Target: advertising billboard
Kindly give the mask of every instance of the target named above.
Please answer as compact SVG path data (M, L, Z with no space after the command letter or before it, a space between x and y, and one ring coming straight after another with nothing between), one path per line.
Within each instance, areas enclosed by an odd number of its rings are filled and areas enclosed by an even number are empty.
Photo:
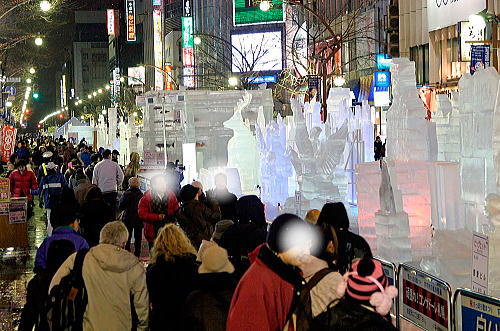
M108 35L113 35L113 37L116 33L115 20L115 13L113 9L108 9L106 10L107 16L107 29Z
M194 65L194 39L193 34L194 30L193 23L193 17L189 16L187 17L182 17L182 49L183 71L183 85L186 87L191 88L195 87L195 81L194 74L195 76ZM189 0L185 2L189 4Z
M390 87L391 85L391 76L389 71L376 71L374 74L375 86L378 87Z
M263 24L275 22L284 22L285 19L283 6L283 0L269 0L270 8L266 11L260 10L260 5L261 1L251 0L234 0L233 6L234 14L234 25L237 26L257 24Z
M232 72L244 72L279 71L283 69L283 61L282 36L281 31L269 31L267 32L262 32L242 34L233 34L231 37L231 44L234 46L232 50Z
M153 17L154 39L154 62L155 67L159 68L163 68L163 44L162 40L163 36L162 13L160 9L153 9ZM155 69L155 90L163 90L164 84L164 79L162 71L159 69Z
M428 31L430 32L450 26L454 25L462 21L468 21L470 15L477 14L487 8L487 0L427 0Z
M135 0L126 0L126 11L127 37L127 41L131 42L132 41L136 41L136 27L135 23L136 19L136 12Z
M140 85L145 84L145 68L144 66L140 66L138 67L130 67L129 66L127 76L128 74L128 85Z

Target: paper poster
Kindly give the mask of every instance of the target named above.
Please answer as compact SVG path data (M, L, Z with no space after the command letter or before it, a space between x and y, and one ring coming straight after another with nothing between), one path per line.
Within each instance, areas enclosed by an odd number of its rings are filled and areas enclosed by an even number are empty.
M471 282L471 286L472 290L480 293L487 294L488 292L488 270L489 248L488 236L479 233L473 232L472 253L472 259Z
M26 223L27 219L27 199L21 199L19 200L13 200L10 202L9 215L9 223L12 224Z
M1 178L0 181L0 202L9 202L10 200L10 180L7 178Z
M9 210L10 204L7 202L0 202L0 215L9 215Z

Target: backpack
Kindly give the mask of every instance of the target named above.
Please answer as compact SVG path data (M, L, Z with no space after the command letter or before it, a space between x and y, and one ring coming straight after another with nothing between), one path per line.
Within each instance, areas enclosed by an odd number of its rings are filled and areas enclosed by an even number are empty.
M45 310L47 314L48 323L52 331L83 331L83 317L88 300L87 293L82 274L83 263L88 250L82 248L76 255L73 268L68 275L62 278L60 283L52 288L45 306Z
M288 323L284 330L291 329L291 324L293 324L293 330L302 331L315 330L316 323L313 318L312 312L310 291L327 275L334 271L328 268L324 268L315 273L311 279L307 283L301 291L299 299L294 302L290 311L288 315Z

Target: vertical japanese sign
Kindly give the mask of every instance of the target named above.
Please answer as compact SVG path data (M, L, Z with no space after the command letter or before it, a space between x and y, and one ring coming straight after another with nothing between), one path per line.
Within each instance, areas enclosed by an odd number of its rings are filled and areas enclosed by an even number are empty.
M194 39L193 34L194 30L193 25L193 17L189 16L187 17L182 17L182 42L183 76L183 86L190 88L195 87L194 70Z
M126 0L126 13L127 13L126 17L127 23L126 21L127 27L127 41L132 42L137 40L136 35L136 23L135 25L136 17L136 9L135 0Z
M2 161L4 162L8 162L10 158L10 157L14 152L16 135L17 131L14 127L6 125L5 124L2 128L2 144L1 148L2 156Z
M166 83L165 88L167 90L173 90L173 84L172 75L173 67L171 63L167 63L164 68L166 75L165 79Z
M108 9L106 10L107 14L107 27L108 35L116 35L115 17L115 13L114 9Z
M488 236L478 233L474 232L472 239L472 259L471 282L471 289L479 293L488 294L488 269L489 249L489 245Z
M116 67L113 71L113 75L112 94L112 102L113 100L115 106L117 106L119 98L120 98L121 85L121 81L120 68Z
M400 292L399 296L400 308L399 314L408 320L428 330L449 330L451 326L451 319L450 314L451 304L448 289L444 282L434 279L416 270L410 269L404 265L401 265L401 270L399 282L399 286Z
M483 69L490 66L491 65L490 58L490 45L472 45L471 48L471 63L470 68L471 74L473 74L479 69Z
M162 12L160 9L153 9L153 18L154 40L154 52L155 74L155 90L164 90L164 78L161 69L163 66L163 35Z
M1 178L0 181L0 203L10 202L10 180L7 178Z

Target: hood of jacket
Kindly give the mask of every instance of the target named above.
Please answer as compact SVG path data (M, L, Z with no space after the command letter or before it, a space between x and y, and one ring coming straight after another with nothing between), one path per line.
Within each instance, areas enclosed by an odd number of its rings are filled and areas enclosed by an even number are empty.
M92 248L89 252L95 259L99 265L103 270L119 273L127 272L131 269L136 265L140 263L137 257L125 250L117 246L112 245L108 244L100 244Z

